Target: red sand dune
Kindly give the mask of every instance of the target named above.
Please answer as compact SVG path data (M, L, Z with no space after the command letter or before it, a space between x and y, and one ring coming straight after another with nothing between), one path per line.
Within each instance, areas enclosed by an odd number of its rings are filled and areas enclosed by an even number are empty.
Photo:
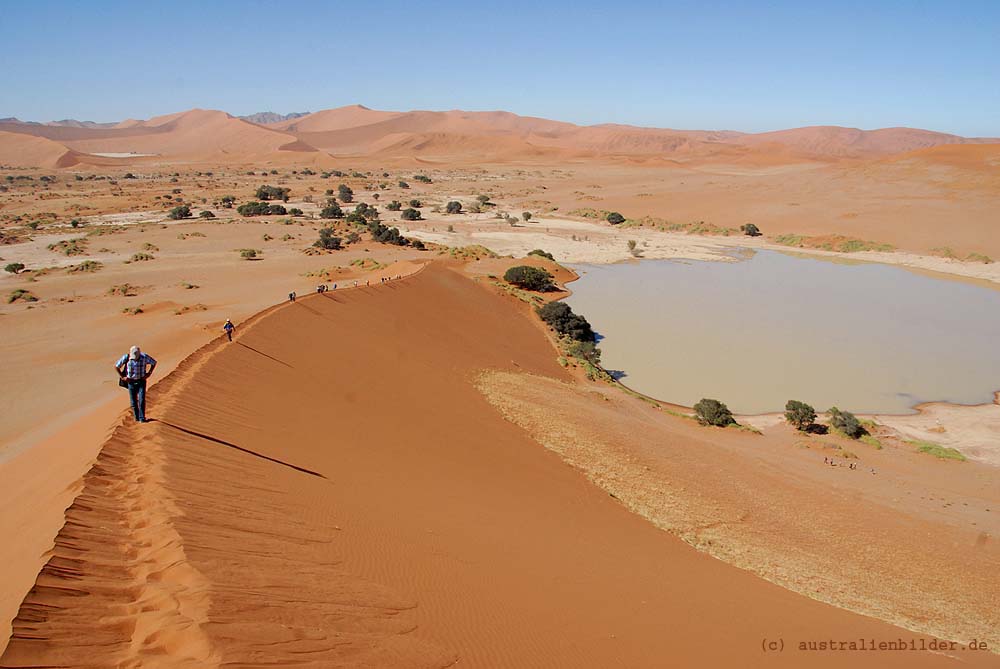
M153 389L150 413L157 421L148 425L122 424L106 443L60 533L51 558L21 608L2 666L198 666L244 665L351 666L660 667L665 666L908 667L995 666L995 656L966 654L960 659L932 653L762 653L762 639L910 639L911 633L791 593L698 552L631 513L493 409L473 386L478 371L487 368L566 378L539 324L520 315L523 307L436 263L418 274L389 284L312 296L274 308L241 329L233 345L217 341L195 354Z
M285 158L284 153L321 152L338 155L420 156L425 153L443 157L508 160L564 157L661 159L680 161L767 164L880 158L941 145L998 142L994 139L969 139L943 133L907 128L892 128L869 131L831 126L809 127L755 134L726 131L687 131L608 124L584 126L503 112L429 111L387 112L355 105L317 112L274 124L260 125L238 119L223 112L197 109L158 117L146 121L128 120L110 127L35 124L12 121L0 123L0 131L41 136L83 153L149 153L168 158L227 161L275 156ZM0 159L11 152L0 146ZM31 163L31 157L18 159L18 164Z
M0 131L0 165L6 165L14 167L41 167L45 168L68 167L78 163L79 159L78 153L54 141L42 137L10 132Z
M293 136L240 120L220 111L192 110L186 112L153 118L147 121L127 122L112 128L91 128L0 124L0 129L45 137L81 153L128 153L151 154L165 158L230 160L258 156L272 156L283 151L316 152L315 148L305 144Z

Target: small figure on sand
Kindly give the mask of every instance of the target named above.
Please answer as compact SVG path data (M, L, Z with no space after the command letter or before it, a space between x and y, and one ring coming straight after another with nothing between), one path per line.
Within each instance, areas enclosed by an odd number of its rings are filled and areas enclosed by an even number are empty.
M157 365L157 361L149 355L142 352L138 345L130 347L130 352L120 357L115 364L115 368L128 391L135 420L141 423L147 422L145 415L145 406L146 384L147 380Z
M296 294L294 291L289 293L288 298L290 302L295 302L296 300Z
M232 342L232 338L235 327L231 321L231 319L227 318L223 327L223 329L228 337L228 341Z

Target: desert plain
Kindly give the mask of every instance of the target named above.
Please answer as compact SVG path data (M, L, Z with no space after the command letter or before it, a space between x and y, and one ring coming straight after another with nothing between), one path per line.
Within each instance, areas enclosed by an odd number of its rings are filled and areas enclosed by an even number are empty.
M665 260L733 262L756 249L898 266L944 280L1000 289L1000 141L901 128L872 131L822 127L758 134L576 125L497 112L386 112L355 105L262 124L206 109L114 124L0 122L0 265L24 265L3 274L0 461L0 666L597 666L999 666L1000 405L922 405L909 415L865 416L868 440L796 430L779 413L736 417L740 427L704 427L670 397L644 397L574 352L536 315L536 307L569 294L577 275L565 265ZM134 343L157 358L146 424L134 424L111 364ZM539 294L504 281L506 270L522 264L547 270L557 289ZM829 641L916 644L920 650L818 648ZM244 215L262 191L284 212ZM342 248L315 246L325 227ZM221 332L227 317L237 325L232 343ZM408 239L378 235L375 220Z

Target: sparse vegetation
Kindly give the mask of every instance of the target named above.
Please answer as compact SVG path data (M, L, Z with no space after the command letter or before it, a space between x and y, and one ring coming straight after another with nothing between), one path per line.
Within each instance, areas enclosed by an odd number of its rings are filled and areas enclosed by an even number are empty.
M87 260L69 268L66 272L73 273L90 273L100 271L104 266L102 262L91 260Z
M128 283L117 285L115 285L108 289L107 294L113 296L128 297L138 295L138 288Z
M23 289L17 289L8 294L7 303L10 304L18 301L27 302L34 302L38 301L38 298L28 291Z
M704 398L696 403L693 408L697 419L701 424L721 427L725 427L735 424L736 422L729 408L723 403L716 399Z
M618 225L625 222L625 217L618 212L609 212L606 217L607 222L613 225Z
M906 442L916 447L918 452L925 453L941 459L947 459L959 461L966 461L967 458L959 451L953 448L947 447L931 442L920 440L913 440Z
M254 260L258 259L260 254L263 252L260 250L249 248L239 249L240 257L245 260Z
M146 261L150 261L156 259L152 254L141 252L143 253L135 253L126 263L142 262Z
M509 268L504 275L504 279L509 283L523 289L538 292L548 292L556 289L553 280L554 276L544 269L523 265Z
M86 253L87 240L83 238L74 238L76 239L64 240L56 243L50 244L46 247L51 251L61 253L67 256L74 256Z
M865 251L889 252L894 250L893 245L837 235L809 237L790 233L779 235L774 238L774 242L781 245L830 251L844 253L851 253Z

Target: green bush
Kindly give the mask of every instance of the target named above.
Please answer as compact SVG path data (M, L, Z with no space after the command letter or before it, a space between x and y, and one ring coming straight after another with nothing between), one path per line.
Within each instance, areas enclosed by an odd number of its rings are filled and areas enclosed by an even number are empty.
M338 197L340 201L345 203L349 203L353 201L353 191L350 187L345 184L340 184L338 187Z
M23 289L16 289L9 294L7 301L8 304L18 301L31 302L35 302L39 299L28 291Z
M206 219L211 219L215 218L215 216L213 212L206 210L204 210L199 213L199 218Z
M747 236L756 237L762 234L759 229L756 225L751 223L747 223L740 226L740 230Z
M541 249L534 249L527 255L533 255L546 258L550 260L554 261L554 258L552 254L545 251Z
M558 333L567 336L573 340L583 342L594 342L596 338L591 326L586 318L573 312L571 307L563 301L553 301L535 309L541 319Z
M172 208L167 215L168 219L175 220L190 218L192 214L190 209L187 205L183 205Z
M303 216L304 212L299 208L291 208L288 210L288 214L292 216Z
M618 212L609 212L606 218L607 222L613 225L617 225L622 223L626 220L624 216Z
M713 399L703 398L693 406L698 421L704 425L709 425L725 427L736 423L731 412L725 404L717 400Z
M374 241L381 243L385 243L400 246L404 246L409 244L409 240L402 236L397 227L390 228L376 221L372 221L369 225L369 230Z
M836 407L831 407L828 411L830 418L830 426L842 432L849 437L856 440L866 434L866 430L854 414L845 411L841 411Z
M505 281L525 290L541 292L545 292L554 290L553 276L547 271L543 269L530 266L515 266L510 268L505 272L504 277Z
M398 186L403 189L408 189L410 185L406 182L402 180L398 181Z
M462 212L462 204L457 201L449 201L446 206L446 213L451 214L458 214Z
M343 218L344 214L340 206L334 201L330 200L326 206L320 211L320 218L327 219L336 219Z
M14 263L10 263L5 266L5 271L9 273L16 274L25 269L25 265L22 263L16 262Z
M421 220L421 212L418 210L411 207L406 209L402 211L401 216L401 220Z
M319 231L319 239L314 244L315 247L331 250L338 250L342 248L340 237L334 235L334 228L324 228Z
M525 222L529 222L532 217L532 216L531 212L525 211L523 212L522 213L522 218Z
M795 400L789 400L786 404L785 417L788 423L794 426L801 431L808 430L813 424L816 418L816 413L813 407L805 403Z
M409 202L409 206L415 208L420 208L423 206L421 201L418 199L411 199Z
M257 259L261 251L254 249L247 248L240 250L240 255L242 259L248 260L252 260Z
M388 211L400 211L402 208L402 203L397 200L393 200L385 206Z

